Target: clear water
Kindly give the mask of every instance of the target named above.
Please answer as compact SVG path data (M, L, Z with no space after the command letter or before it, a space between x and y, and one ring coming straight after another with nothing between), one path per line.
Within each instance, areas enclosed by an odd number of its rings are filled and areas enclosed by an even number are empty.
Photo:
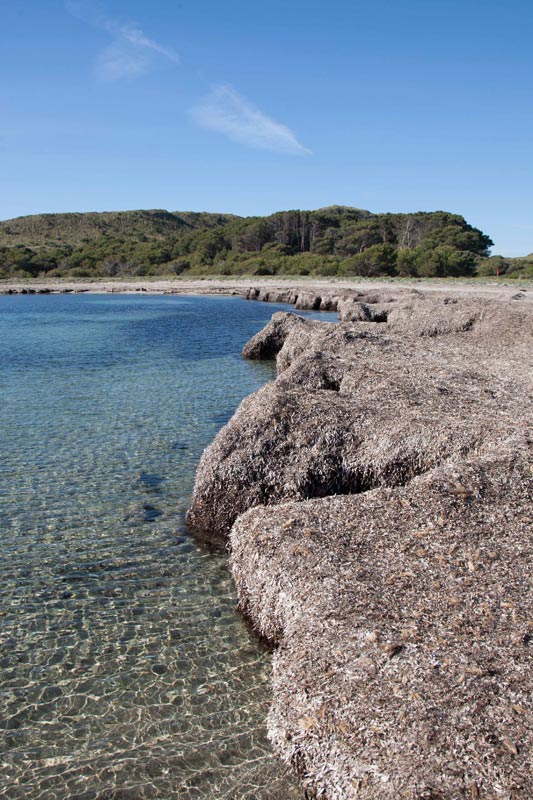
M0 798L134 800L144 798L284 800L301 797L294 781L271 754L263 726L269 699L270 657L249 634L238 613L224 554L211 554L194 543L183 525L199 456L242 399L272 377L273 365L242 361L239 355L243 343L280 307L232 298L81 295L0 297Z

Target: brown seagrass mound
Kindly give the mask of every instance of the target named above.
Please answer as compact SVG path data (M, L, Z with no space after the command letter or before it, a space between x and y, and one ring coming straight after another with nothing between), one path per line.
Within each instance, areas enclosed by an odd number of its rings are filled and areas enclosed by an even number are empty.
M367 320L384 321L382 311L386 311L388 304L395 302L400 298L404 298L423 295L418 289L410 288L380 289L332 288L322 286L319 291L299 287L291 288L268 287L256 288L252 287L240 292L243 299L266 302L285 303L294 305L297 310L311 310L338 311L341 319L348 321ZM382 310L370 307L377 305L383 306Z
M274 358L280 350L290 332L297 327L310 331L311 327L308 320L287 312L278 312L273 315L270 323L253 337L243 348L242 355L244 358L264 360Z
M273 702L269 717L269 734L277 751L296 768L310 798L372 800L407 798L411 800L530 800L533 795L533 713L532 700L533 600L531 582L533 506L532 445L525 438L509 440L478 456L440 467L400 488L386 488L350 497L333 497L251 510L237 521L231 532L231 567L243 608L262 634L281 644L274 655Z
M533 310L521 302L403 296L375 297L372 306L387 308L387 321L323 324L280 313L245 349L252 358L277 355L278 379L244 401L201 458L188 522L209 540L225 541L230 529L231 567L243 609L261 634L279 645L274 658L274 696L268 728L276 750L296 768L309 798L380 800L525 800L533 797L533 715L532 692L533 604L530 575L533 552L533 369Z
M246 346L244 354L254 357L271 357L277 352L279 379L243 401L235 415L203 455L199 464L188 523L201 536L222 541L238 516L252 506L338 494L351 494L383 485L400 485L447 459L462 457L488 439L510 436L529 401L531 386L530 373L533 313L517 305L466 300L460 304L424 298L398 304L386 325L372 323L332 324L302 320L290 314L275 313L271 323Z

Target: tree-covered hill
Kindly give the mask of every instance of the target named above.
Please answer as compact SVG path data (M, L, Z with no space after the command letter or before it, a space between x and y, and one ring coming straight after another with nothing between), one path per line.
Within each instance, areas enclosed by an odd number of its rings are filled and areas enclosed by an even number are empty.
M467 223L462 216L442 211L405 214L375 214L365 210L342 206L333 206L312 211L283 211L264 217L239 217L231 215L185 212L169 212L164 210L35 215L0 222L0 277L107 277L112 276L240 274L272 275L279 274L426 276L472 275L486 267L492 242L488 236Z
M23 244L29 247L76 245L105 236L110 237L125 237L140 241L151 239L162 238L182 229L199 228L207 228L224 224L232 219L231 215L185 212L169 212L165 210L137 210L135 211L41 214L21 217L5 221L0 221L0 246L18 245Z

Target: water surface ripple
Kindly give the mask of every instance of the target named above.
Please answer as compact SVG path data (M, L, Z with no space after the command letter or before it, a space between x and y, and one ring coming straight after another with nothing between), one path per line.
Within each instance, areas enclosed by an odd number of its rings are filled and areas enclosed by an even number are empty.
M291 800L301 796L292 779L272 756L263 726L269 699L270 657L248 633L236 610L236 600L223 554L211 554L197 546L185 530L184 519L200 454L243 397L272 377L273 365L243 362L238 355L243 344L279 307L230 298L83 295L0 297L0 678L0 797L15 800L139 800L143 798Z

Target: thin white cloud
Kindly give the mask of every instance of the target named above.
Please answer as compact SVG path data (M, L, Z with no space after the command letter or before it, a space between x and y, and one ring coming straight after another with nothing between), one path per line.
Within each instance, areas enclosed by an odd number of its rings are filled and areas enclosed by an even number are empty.
M235 141L253 148L265 149L283 153L303 155L312 153L300 143L290 128L270 118L238 93L234 88L228 85L220 85L214 87L209 95L198 102L191 112L194 120L203 127L220 133Z
M92 26L105 31L113 36L113 41L98 54L96 64L96 71L100 78L107 80L119 80L123 78L133 78L143 74L147 71L151 63L150 55L157 55L173 63L178 63L179 58L175 51L162 45L149 37L145 33L137 24L120 22L109 17L99 5L82 0L65 0L65 8L71 15Z
M98 55L96 65L96 71L98 76L103 79L112 81L124 78L135 78L145 73L148 69L149 61L141 52L129 52L128 49L115 42L102 50Z
M139 26L131 24L126 24L118 26L112 25L109 31L117 33L122 38L133 46L152 50L168 59L174 63L178 63L179 59L177 55L172 49L164 47L152 39L146 36Z

